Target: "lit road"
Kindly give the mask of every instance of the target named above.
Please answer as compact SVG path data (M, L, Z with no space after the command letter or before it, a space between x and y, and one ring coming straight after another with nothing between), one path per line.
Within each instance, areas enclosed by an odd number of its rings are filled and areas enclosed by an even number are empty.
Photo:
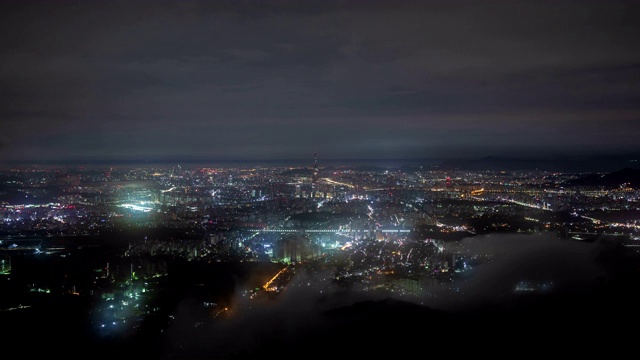
M338 182L333 180L329 178L322 178L321 180L333 185L339 185L348 187L353 188L355 188L355 186L351 184Z
M276 291L277 289L271 286L274 281L281 275L286 271L288 270L289 266L286 266L286 267L282 269L275 275L266 283L263 285L263 289L266 291Z

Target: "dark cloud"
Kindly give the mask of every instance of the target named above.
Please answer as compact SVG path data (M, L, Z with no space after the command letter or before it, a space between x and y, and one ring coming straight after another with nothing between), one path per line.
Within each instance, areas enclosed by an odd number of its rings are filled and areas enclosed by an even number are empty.
M327 158L457 156L505 151L525 153L544 148L549 152L588 148L594 151L634 150L639 112L638 68L640 52L635 44L640 27L635 20L640 13L638 2L556 1L488 2L448 1L413 2L409 1L215 1L162 1L68 2L3 2L0 29L3 34L0 103L5 136L14 151L2 150L1 157L7 160L49 160L109 158L147 159L154 156L229 159L297 158L319 151ZM570 127L582 142L551 134L563 132ZM87 148L85 138L103 139L103 147ZM587 126L576 124L575 114L585 114ZM214 136L213 141L199 140L203 133ZM602 127L608 129L607 137L598 136ZM42 129L47 135L33 134L33 129ZM504 116L511 119L505 128Z

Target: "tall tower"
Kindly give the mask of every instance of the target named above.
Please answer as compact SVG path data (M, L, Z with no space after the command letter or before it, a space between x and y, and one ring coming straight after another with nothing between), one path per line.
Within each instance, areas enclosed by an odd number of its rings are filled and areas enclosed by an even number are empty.
M312 176L312 190L311 192L313 197L315 198L317 189L317 185L318 175L319 174L317 158L317 153L314 153L313 173Z

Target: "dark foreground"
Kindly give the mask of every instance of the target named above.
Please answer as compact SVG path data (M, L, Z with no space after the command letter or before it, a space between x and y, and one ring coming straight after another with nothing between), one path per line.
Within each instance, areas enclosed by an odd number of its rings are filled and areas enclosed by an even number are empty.
M552 292L511 295L470 303L457 310L442 310L383 294L356 297L338 291L320 296L288 299L286 305L266 305L257 312L225 317L196 329L188 323L168 323L162 317L144 322L136 331L125 335L97 336L90 317L92 304L84 298L35 293L26 299L33 307L0 312L0 337L4 354L30 358L59 356L68 359L106 359L125 358L164 359L248 359L262 356L288 358L403 358L501 356L518 357L526 355L548 356L563 355L570 356L599 355L611 357L635 350L637 339L636 327L640 320L640 258L637 252L607 244L598 261L608 265L607 275L596 277L593 281L568 283ZM174 307L167 310L174 314L187 313L200 303L177 299Z

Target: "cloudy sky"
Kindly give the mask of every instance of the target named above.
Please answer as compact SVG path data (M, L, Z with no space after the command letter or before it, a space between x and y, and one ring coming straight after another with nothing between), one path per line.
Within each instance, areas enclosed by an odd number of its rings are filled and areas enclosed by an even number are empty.
M1 1L0 6L0 126L0 160L23 161L157 160L310 159L316 151L322 159L429 158L510 155L558 155L639 150L640 120L640 2L634 1L260 1Z

